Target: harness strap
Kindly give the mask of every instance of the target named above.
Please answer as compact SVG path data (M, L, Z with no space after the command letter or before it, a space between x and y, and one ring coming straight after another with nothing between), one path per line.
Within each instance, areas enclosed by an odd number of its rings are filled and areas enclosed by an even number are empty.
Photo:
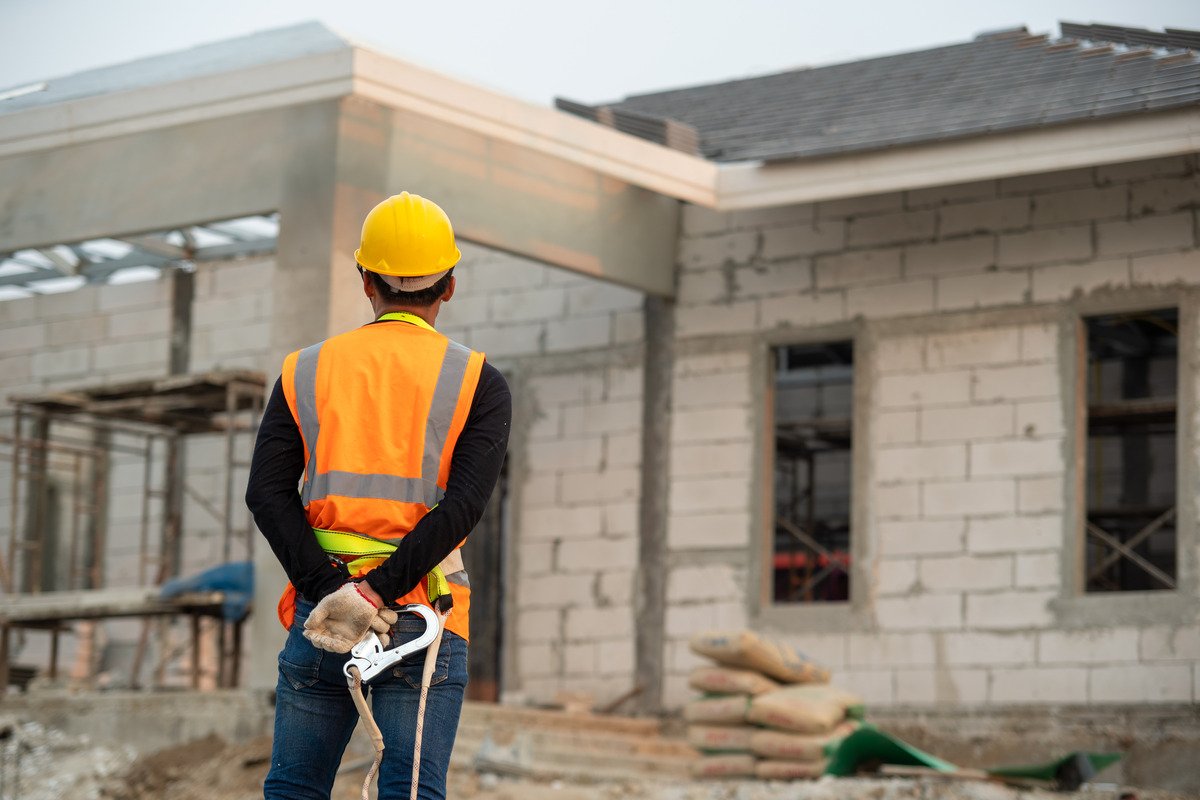
M380 564L398 548L396 544L357 533L317 529L313 529L318 543L325 552L344 561L353 576L364 573ZM450 594L449 583L470 586L460 550L456 548L427 575L427 590L431 604L439 597Z

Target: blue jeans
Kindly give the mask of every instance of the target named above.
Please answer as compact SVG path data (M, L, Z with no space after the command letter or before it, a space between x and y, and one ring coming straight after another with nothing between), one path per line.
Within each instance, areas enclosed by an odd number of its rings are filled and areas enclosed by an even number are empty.
M296 617L279 658L272 761L264 786L265 800L328 800L341 759L359 717L342 670L348 656L318 650L303 637L303 624L315 605L297 597ZM377 678L363 690L368 691L374 717L383 734L385 749L378 780L378 800L405 800L409 797L416 718L425 651L415 653L388 675ZM425 713L418 796L424 800L445 800L447 773L467 681L467 641L446 630L439 649ZM394 645L413 640L424 628L424 620L412 614L401 614L391 633Z

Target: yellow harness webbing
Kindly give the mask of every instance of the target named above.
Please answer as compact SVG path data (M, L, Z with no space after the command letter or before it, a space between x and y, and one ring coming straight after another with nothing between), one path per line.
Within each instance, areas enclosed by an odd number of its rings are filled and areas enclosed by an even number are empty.
M361 534L313 528L319 546L327 553L344 561L351 574L355 576L362 574L376 567L396 550L397 546L389 542ZM427 575L427 592L431 603L443 595L448 595L450 591L444 567L452 558L462 558L456 552L437 566Z

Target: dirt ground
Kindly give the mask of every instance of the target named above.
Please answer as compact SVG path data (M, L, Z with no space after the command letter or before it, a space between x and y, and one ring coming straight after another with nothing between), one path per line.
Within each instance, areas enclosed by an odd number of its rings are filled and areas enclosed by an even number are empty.
M13 784L14 771L11 758L5 761L4 783L0 785L0 800L208 800L259 800L270 753L270 740L265 738L233 745L212 737L138 758L127 752L71 741L44 729L23 725L20 732L25 742L33 742L21 758L19 787ZM1008 800L1115 800L1129 796L1115 786L1100 786L1075 794L1023 791L988 783L927 779L826 779L798 782L764 781L653 781L573 782L534 780L452 769L448 797L472 800L614 800L630 798L653 800ZM360 754L350 753L336 785L332 800L358 800L366 767ZM1145 800L1180 800L1183 795L1136 791L1132 796Z

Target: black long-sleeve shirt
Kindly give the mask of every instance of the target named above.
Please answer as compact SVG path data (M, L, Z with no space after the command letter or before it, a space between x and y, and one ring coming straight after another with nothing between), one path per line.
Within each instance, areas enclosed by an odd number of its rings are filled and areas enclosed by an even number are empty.
M499 476L507 446L511 419L511 393L499 370L484 362L467 420L454 449L445 496L398 544L396 551L367 575L366 580L385 600L400 597L413 589L478 524ZM298 592L309 600L318 601L350 579L344 564L334 563L320 547L308 523L297 487L305 468L303 439L285 400L281 380L277 380L265 409L256 442L248 482L246 501L258 526ZM400 321L375 324L408 324Z

